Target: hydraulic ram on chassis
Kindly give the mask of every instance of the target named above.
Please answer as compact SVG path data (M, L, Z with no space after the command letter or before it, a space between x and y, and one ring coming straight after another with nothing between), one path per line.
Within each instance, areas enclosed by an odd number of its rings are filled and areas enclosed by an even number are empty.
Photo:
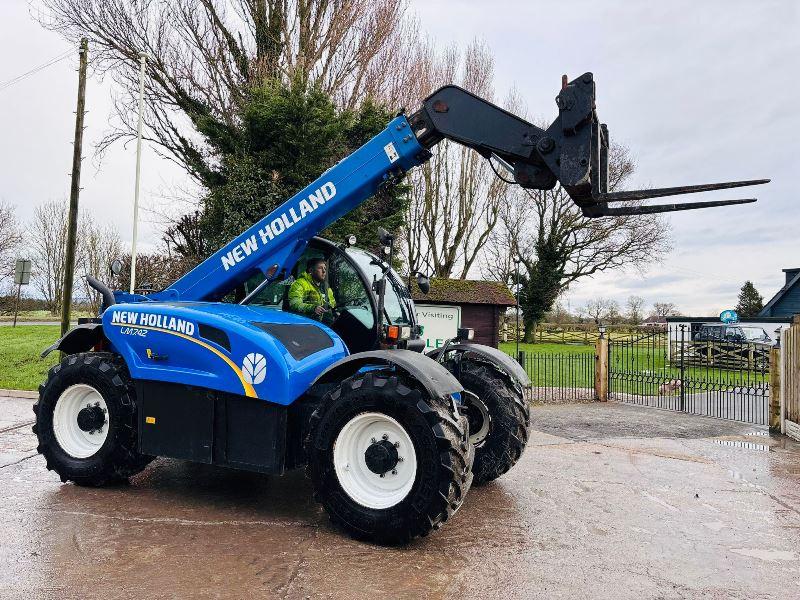
M639 200L767 183L768 179L633 191L607 192L609 135L606 125L599 122L595 108L595 82L590 72L570 82L564 77L556 102L560 114L545 131L457 86L445 86L427 98L420 109L407 118L401 115L390 122L386 128L355 152L324 173L319 178L163 291L149 295L147 300L217 300L259 271L271 278L278 278L293 266L313 236L372 196L383 186L392 185L408 170L431 158L430 149L443 139L449 139L474 149L487 159L496 158L512 170L515 182L525 189L549 190L559 182L587 217L596 217L654 213L755 202L749 199L643 206L636 204ZM127 295L117 292L117 301L134 300ZM627 203L619 207L608 206L616 202Z

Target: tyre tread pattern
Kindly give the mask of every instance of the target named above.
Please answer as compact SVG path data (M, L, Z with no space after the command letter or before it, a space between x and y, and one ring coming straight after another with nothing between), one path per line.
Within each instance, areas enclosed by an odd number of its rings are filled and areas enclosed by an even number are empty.
M32 431L37 435L37 451L44 456L48 470L55 470L63 482L71 481L79 485L98 486L124 481L142 470L153 458L139 453L137 449L137 416L134 387L122 357L108 352L87 352L67 356L48 371L47 379L39 388L39 399L32 407L37 419ZM97 453L102 455L102 461L70 458L59 446L52 429L52 416L58 396L63 389L74 383L81 382L97 385L98 380L110 386L113 397L104 397L107 404L116 402L118 413L114 418L115 426L109 432L109 436L114 436Z
M492 419L492 428L485 442L475 449L475 458L473 469L475 483L480 484L495 480L510 470L522 456L528 441L530 432L530 408L520 392L519 388L494 366L483 362L462 359L460 366L460 381L465 388L474 393L486 403ZM454 364L445 364L451 371L456 372Z
M384 544L400 544L438 529L460 508L472 483L472 462L474 458L474 449L468 438L468 422L465 417L451 412L450 404L442 399L431 398L411 383L393 375L368 373L348 378L324 397L322 402L312 415L305 449L308 457L307 474L314 482L315 500L323 505L333 522L357 538ZM417 485L397 507L383 511L360 507L348 499L340 487L331 485L331 477L335 478L332 463L332 449L320 444L323 439L329 440L336 439L332 432L326 430L330 425L329 414L350 409L359 400L351 397L357 389L360 397L367 395L380 399L388 406L415 410L422 416L430 429L438 451L435 468L436 489L416 494ZM406 506L405 514L398 515L394 508Z

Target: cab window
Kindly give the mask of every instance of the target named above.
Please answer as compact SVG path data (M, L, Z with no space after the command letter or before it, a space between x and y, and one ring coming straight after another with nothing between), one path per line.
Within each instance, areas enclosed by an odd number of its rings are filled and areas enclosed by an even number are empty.
M335 297L337 309L346 310L355 317L368 329L372 329L375 323L372 306L368 293L361 278L355 269L345 257L337 253L331 256L328 262L329 266L329 283Z
M283 310L284 301L292 281L291 279L285 279L283 280L270 283L261 288L248 302L248 304L273 308Z
M390 323L397 324L409 324L412 322L409 317L400 295L407 295L405 291L400 291L395 279L399 280L399 276L392 271L392 276L387 278L387 284L386 293L384 297L384 309ZM382 267L373 257L362 251L351 248L348 251L348 255L357 262L359 266L365 274L370 282L382 277Z

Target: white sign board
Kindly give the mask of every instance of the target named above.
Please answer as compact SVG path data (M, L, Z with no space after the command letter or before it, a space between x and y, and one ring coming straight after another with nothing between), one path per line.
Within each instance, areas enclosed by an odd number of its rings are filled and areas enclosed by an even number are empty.
M422 337L425 341L427 351L443 346L446 341L456 336L461 323L461 308L457 306L448 306L416 304L416 311L418 322L424 327Z

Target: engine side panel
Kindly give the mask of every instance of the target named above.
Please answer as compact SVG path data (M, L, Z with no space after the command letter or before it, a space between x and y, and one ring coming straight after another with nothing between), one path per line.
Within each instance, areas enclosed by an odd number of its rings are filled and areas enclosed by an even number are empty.
M289 405L303 394L318 376L330 365L347 356L347 349L333 331L321 324L301 316L263 308L215 303L153 303L115 304L103 313L103 329L114 350L123 356L133 379L181 384L260 399L281 405ZM280 324L283 330L296 326L300 337L310 326L316 339L327 335L331 344L317 344L318 350L299 359L276 338L263 328L265 324Z

